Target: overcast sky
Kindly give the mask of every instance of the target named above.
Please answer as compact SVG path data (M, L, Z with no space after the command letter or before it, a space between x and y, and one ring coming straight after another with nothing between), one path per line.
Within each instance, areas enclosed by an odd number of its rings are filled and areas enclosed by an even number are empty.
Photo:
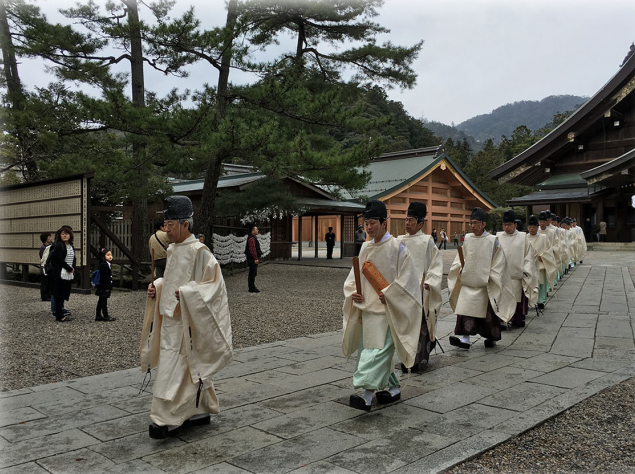
M487 113L506 103L523 100L539 100L550 95L566 94L592 96L616 73L635 36L635 0L387 0L376 21L392 31L380 40L408 46L422 39L426 42L414 66L418 76L417 85L411 90L391 90L388 97L404 104L405 109L414 117L457 124L476 115ZM196 89L206 82L215 84L216 76L210 65L201 64L190 67L191 75L187 80L172 78L146 71L146 89L164 94L174 87ZM223 0L177 0L176 13L193 4L205 28L223 25L226 15ZM47 79L41 63L24 60L20 70L21 79L29 86L47 84ZM74 5L74 0L38 0L38 4L52 21L64 21L57 9ZM241 80L240 76L233 75L234 82ZM106 0L94 0L103 5Z

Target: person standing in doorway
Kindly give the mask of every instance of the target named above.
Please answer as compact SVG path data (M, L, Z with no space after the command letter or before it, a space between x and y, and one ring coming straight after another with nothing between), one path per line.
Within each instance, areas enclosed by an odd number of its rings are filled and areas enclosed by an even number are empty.
M599 241L602 242L606 242L607 230L607 223L603 220L601 220L599 224Z
M327 248L327 259L332 259L333 249L334 249L336 236L332 231L334 227L330 227L329 226L328 231L325 235L325 239Z
M248 291L251 293L257 293L261 292L255 287L255 279L257 275L257 269L259 264L259 260L262 255L259 242L256 236L258 235L258 227L252 223L249 228L249 232L246 244L245 252L249 269L248 282Z
M361 248L363 244L366 240L366 233L363 229L363 225L358 225L357 231L355 233L355 238L356 252L355 256L359 256Z

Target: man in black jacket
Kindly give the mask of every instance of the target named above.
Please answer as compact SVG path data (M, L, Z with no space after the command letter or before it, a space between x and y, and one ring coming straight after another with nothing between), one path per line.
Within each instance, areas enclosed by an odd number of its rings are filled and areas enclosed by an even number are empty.
M330 227L329 226L328 231L325 235L325 239L327 248L327 259L332 259L333 249L334 249L336 236L332 231L334 227Z
M251 223L245 249L245 253L249 269L248 284L248 291L252 293L257 293L261 292L255 287L255 279L257 275L257 267L259 263L259 259L262 255L259 242L256 237L258 234L258 229L256 225L252 224Z

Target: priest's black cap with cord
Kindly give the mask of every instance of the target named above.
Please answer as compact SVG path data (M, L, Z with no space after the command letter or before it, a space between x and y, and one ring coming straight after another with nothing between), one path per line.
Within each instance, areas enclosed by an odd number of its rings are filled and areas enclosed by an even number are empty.
M191 201L187 196L177 195L169 196L164 199L164 220L190 219L193 215L193 206Z
M551 219L553 216L550 210L545 210L547 211L544 211L546 215L547 220L548 219Z
M407 212L407 217L416 218L418 222L423 222L427 214L427 208L426 204L418 201L412 201L409 205Z
M539 215L539 216L538 220L542 220L546 221L547 219L547 215L545 211L541 211Z
M386 205L382 202L378 200L372 200L367 202L364 212L364 219L387 219L387 210Z
M527 225L530 226L537 226L539 225L538 218L534 215L533 214L529 217ZM542 212L541 214L541 220L545 220L547 219L542 219Z
M487 220L487 214L483 209L479 207L475 207L472 211L470 218L470 220L477 220L483 222Z
M512 209L508 209L504 211L503 218L503 223L512 223L516 220L516 216L514 210Z

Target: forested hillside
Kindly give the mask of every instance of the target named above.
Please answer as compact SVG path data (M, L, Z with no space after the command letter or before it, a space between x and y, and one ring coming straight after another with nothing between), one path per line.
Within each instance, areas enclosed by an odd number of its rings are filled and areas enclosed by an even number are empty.
M574 110L589 99L585 97L568 95L553 95L538 101L520 101L504 105L494 110L490 113L476 116L457 125L457 129L473 137L479 142L483 143L489 139L493 139L496 143L500 143L502 135L508 136L519 126L524 125L533 130L537 130L549 123L556 114Z

